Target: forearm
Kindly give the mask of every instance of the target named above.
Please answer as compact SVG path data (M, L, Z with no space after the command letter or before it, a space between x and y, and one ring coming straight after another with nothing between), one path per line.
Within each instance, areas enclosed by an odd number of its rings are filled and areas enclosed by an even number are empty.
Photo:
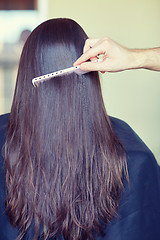
M160 71L160 48L152 48L150 49L134 49L129 51L131 51L132 61L131 60L129 69L136 69L143 68L152 70L156 71Z

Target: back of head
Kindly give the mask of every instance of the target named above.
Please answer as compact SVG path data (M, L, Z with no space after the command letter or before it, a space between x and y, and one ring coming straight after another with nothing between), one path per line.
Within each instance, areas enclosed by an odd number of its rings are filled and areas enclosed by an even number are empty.
M12 223L21 229L20 238L24 235L29 227L34 223L35 229L35 240L39 236L40 226L45 226L44 234L46 238L61 233L65 239L91 239L95 233L100 233L102 229L102 220L105 224L114 216L119 199L119 194L123 185L122 180L123 176L126 172L126 163L122 153L122 147L112 129L109 118L106 113L102 98L98 74L96 71L82 75L73 74L54 78L42 84L37 88L32 87L31 80L35 77L72 66L73 62L82 54L84 44L87 36L81 27L71 19L52 19L41 24L33 31L25 43L20 62L15 92L10 117L5 148L6 170L6 181L8 192L6 204L9 216Z

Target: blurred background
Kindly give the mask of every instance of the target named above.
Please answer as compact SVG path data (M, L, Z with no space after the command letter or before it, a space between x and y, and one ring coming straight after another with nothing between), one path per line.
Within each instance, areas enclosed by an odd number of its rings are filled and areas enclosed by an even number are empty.
M160 46L160 0L136 0L132 1L124 0L109 0L89 1L83 0L79 1L69 0L22 0L0 0L0 115L10 111L16 78L18 64L21 50L26 39L32 30L42 22L50 18L65 17L74 19L84 28L89 37L96 38L108 36L129 48L148 48ZM153 152L158 162L160 163L160 72L154 72L146 70L130 70L125 72L115 73L109 73L101 74L101 82L103 95L106 108L108 114L126 121L137 133Z

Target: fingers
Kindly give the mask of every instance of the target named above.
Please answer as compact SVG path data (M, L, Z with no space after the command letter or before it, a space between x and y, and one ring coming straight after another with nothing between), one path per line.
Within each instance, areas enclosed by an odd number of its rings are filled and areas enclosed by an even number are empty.
M73 65L75 65L73 66L79 65L83 62L84 62L90 59L92 61L96 60L98 55L103 53L103 49L102 49L101 45L97 44L98 41L99 43L99 39L87 39L85 43L84 49L83 52L84 52L80 57L80 59L79 57Z
M83 54L84 53L94 46L99 40L100 39L87 39L84 46L83 50Z
M92 61L97 59L97 56L104 53L103 48L102 50L101 46L98 45L97 47L91 48L85 52L85 53L81 55L79 59L77 59L77 60L74 64L74 66L79 65L84 62L90 59Z

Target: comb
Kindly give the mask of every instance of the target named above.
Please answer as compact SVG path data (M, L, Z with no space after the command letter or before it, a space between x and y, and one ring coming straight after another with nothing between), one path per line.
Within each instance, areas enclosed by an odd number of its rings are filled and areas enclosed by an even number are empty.
M79 75L80 75L90 72L88 71L82 71L80 68L80 66L74 66L76 67L72 67L61 70L47 74L37 77L32 79L32 83L34 87L38 87L39 85L39 84L51 79L52 78L59 76L68 75L74 72L75 73ZM99 62L103 60L99 59L93 62Z
M39 83L41 83L45 81L50 80L52 78L59 76L67 75L72 73L74 72L78 74L79 75L87 73L88 72L85 72L81 70L80 71L80 66L75 66L77 67L72 67L61 70L54 72L44 75L37 77L32 79L32 83L34 87L38 87L39 85Z

